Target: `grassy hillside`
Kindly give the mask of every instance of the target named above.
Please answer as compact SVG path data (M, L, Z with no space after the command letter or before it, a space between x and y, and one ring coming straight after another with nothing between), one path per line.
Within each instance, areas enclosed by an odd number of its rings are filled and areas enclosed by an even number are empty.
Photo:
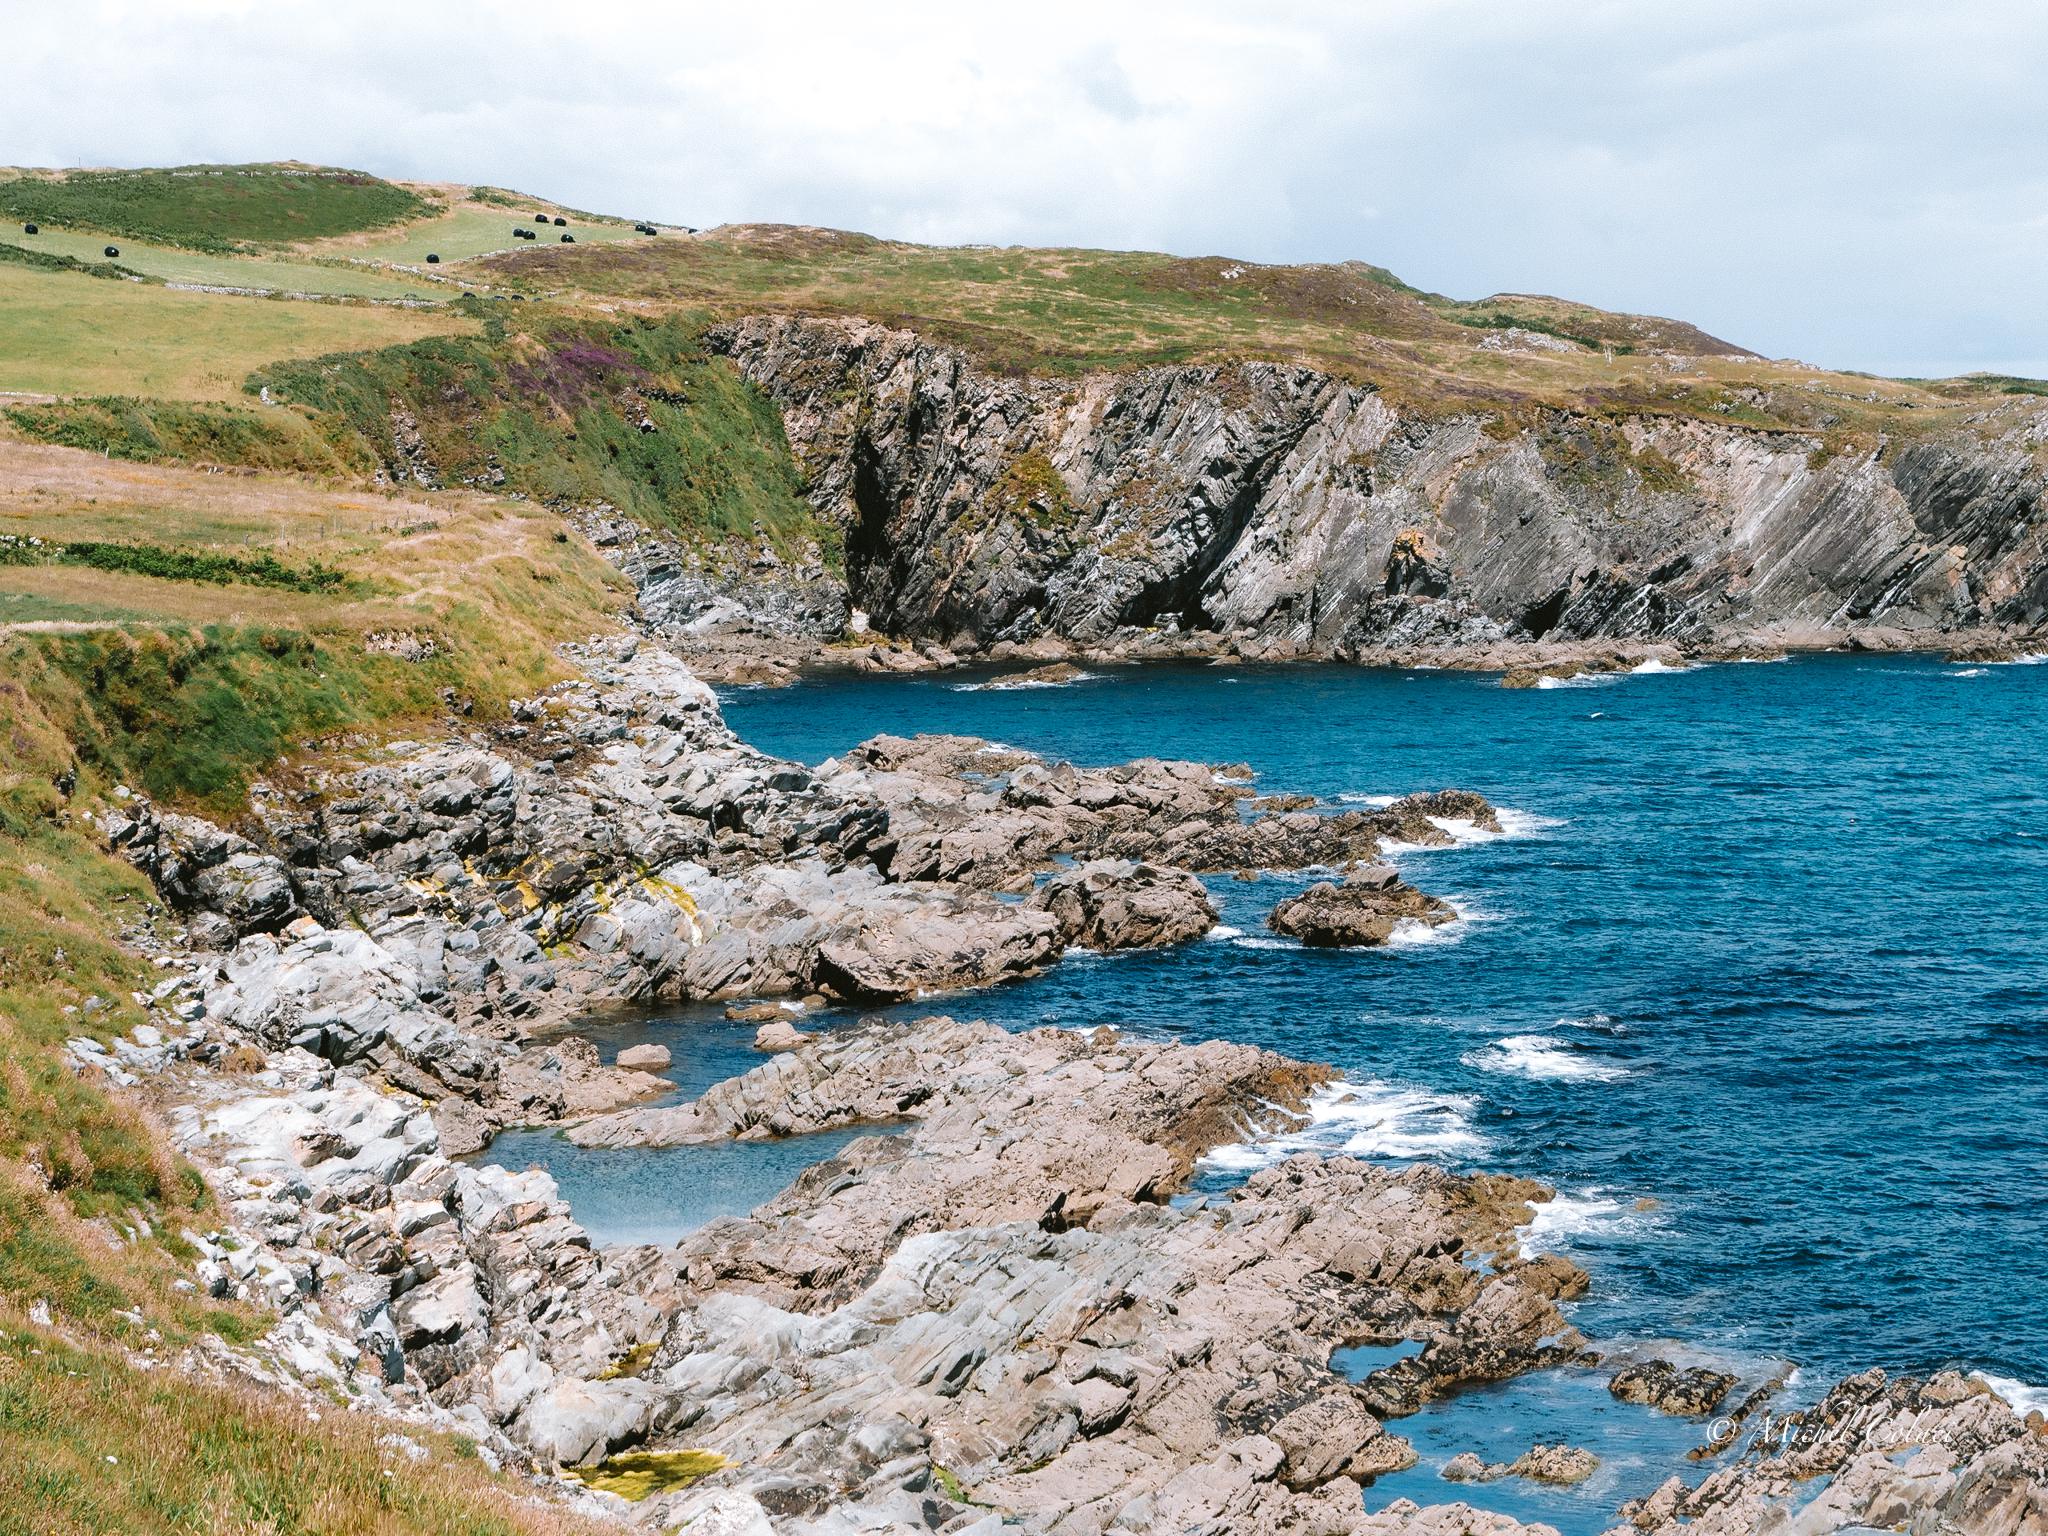
M199 250L226 251L240 245L311 240L390 225L423 214L429 206L413 191L361 172L286 164L19 173L0 182L0 214L10 219L76 227Z
M284 301L174 290L0 263L0 396L143 394L183 400L236 400L250 371L276 359L319 355L347 348L375 348L439 333L474 331L474 321L444 309L427 310Z
M321 1417L262 1393L137 1367L136 1355L167 1359L205 1333L244 1342L268 1325L260 1312L204 1301L174 1288L189 1266L178 1231L213 1225L210 1195L138 1109L61 1061L65 1038L122 1034L144 1017L131 995L156 979L116 938L148 917L155 893L103 847L87 816L117 782L224 814L240 804L249 776L345 732L431 727L463 708L489 713L557 676L556 645L607 626L622 595L607 566L539 509L461 492L406 496L322 489L288 476L210 474L0 440L0 1419L10 1431L0 1466L0 1533L98 1532L564 1533L587 1526L510 1490L449 1442L418 1463L377 1442L386 1426L331 1409Z
M1304 363L1378 389L1403 408L1426 415L1481 410L1515 420L1539 408L1686 415L1768 429L1865 433L1908 431L2002 397L1999 381L1897 382L1766 360L1678 321L1619 314L1544 296L1502 295L1464 302L1421 290L1368 263L1273 267L1222 258L1092 250L919 246L842 232L784 226L732 226L697 235L622 245L513 252L478 263L487 280L563 302L626 303L731 316L764 310L869 317L953 342L996 370L1067 375L1108 368L1257 359Z
M490 318L481 337L436 339L404 347L275 365L252 376L251 384L309 412L331 438L350 437L393 478L498 486L549 502L608 503L648 523L716 540L750 537L757 524L777 543L818 535L774 407L722 360L705 356L689 319L603 323L543 312ZM409 420L402 441L391 428L394 404Z

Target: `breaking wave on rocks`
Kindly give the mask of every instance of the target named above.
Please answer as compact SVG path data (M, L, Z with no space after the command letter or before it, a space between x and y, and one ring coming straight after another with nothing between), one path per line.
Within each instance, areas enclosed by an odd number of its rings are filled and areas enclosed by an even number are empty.
M1465 1096L1402 1087L1371 1079L1330 1083L1314 1090L1299 1124L1212 1149L1201 1161L1205 1170L1248 1173L1305 1152L1389 1161L1415 1161L1477 1156L1487 1144L1470 1119L1475 1101Z
M1539 1081L1575 1081L1604 1082L1617 1080L1628 1075L1627 1067L1588 1055L1560 1037L1550 1035L1524 1034L1505 1037L1483 1048L1462 1055L1464 1063L1477 1069Z
M1971 1372L1972 1377L2004 1399L2015 1411L2023 1415L2038 1411L2048 1414L2048 1387L2036 1386L1988 1372Z
M1659 1225L1659 1213L1653 1208L1644 1208L1600 1189L1589 1189L1576 1196L1558 1192L1550 1201L1534 1206L1533 1220L1516 1230L1522 1258L1569 1248L1575 1239L1637 1236Z
M1624 674L1616 673L1580 673L1567 677L1541 676L1536 680L1535 687L1540 690L1547 690L1563 688L1585 688L1610 686L1618 682Z
M946 686L953 692L1010 692L1067 687L1095 679L1099 674L1082 671L1071 676L1054 679L1025 676L1001 678L980 682L953 683Z

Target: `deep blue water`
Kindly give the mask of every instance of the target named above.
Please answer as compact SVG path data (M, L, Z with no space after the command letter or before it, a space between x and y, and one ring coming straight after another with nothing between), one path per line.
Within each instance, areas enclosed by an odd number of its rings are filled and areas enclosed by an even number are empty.
M1870 1365L1919 1370L1959 1363L2032 1383L2048 1382L2048 1197L2048 791L2040 742L2048 667L1954 668L1924 658L1820 656L1533 691L1501 690L1488 675L1334 668L1133 668L1054 690L962 691L959 676L821 680L726 696L729 723L763 750L814 762L880 731L959 730L1096 765L1148 754L1252 763L1262 789L1364 797L1459 785L1515 810L1523 836L1402 857L1407 875L1469 916L1432 943L1362 952L1309 951L1263 937L1263 915L1294 881L1212 881L1229 934L1163 953L1070 959L1047 976L947 1002L950 1010L1015 1024L1096 1024L1245 1040L1342 1067L1360 1097L1317 1130L1319 1144L1536 1174L1566 1194L1537 1240L1578 1257L1596 1280L1575 1321L1597 1339L1679 1339L1761 1370L1783 1358L1815 1382ZM1620 1493L1538 1496L1522 1485L1453 1490L1432 1469L1496 1421L1524 1448L1561 1417L1598 1439L1604 1393L1552 1377L1404 1422L1426 1461L1367 1497L1468 1498L1593 1532ZM702 1010L640 1027L713 1076L749 1065L742 1040L705 1031ZM1623 1438L1647 1453L1697 1432L1632 1409Z

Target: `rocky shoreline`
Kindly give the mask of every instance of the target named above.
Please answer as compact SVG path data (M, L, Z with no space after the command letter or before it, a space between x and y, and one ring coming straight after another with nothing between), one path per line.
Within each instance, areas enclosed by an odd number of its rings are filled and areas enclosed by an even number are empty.
M1298 1124L1330 1069L1230 1043L1166 1044L1095 1030L1006 1031L942 1017L803 1038L687 1103L653 1103L667 1083L560 1032L600 1003L675 998L902 1002L1043 970L1070 947L1140 948L1198 937L1215 919L1198 873L1328 868L1366 911L1338 915L1369 942L1386 921L1430 919L1432 899L1375 869L1384 843L1447 842L1443 821L1491 822L1479 796L1448 791L1362 812L1255 799L1247 770L1151 760L1087 770L961 737L876 738L815 770L764 756L733 737L704 684L666 647L625 638L573 649L578 678L516 707L511 719L265 785L233 830L126 799L105 823L109 841L155 881L170 914L134 937L164 971L153 1026L109 1047L74 1041L75 1063L149 1098L221 1196L221 1229L193 1235L199 1287L269 1304L281 1317L254 1359L265 1376L463 1431L496 1460L547 1475L639 1454L654 1483L621 1517L696 1532L980 1531L1516 1532L1536 1529L1456 1503L1364 1514L1364 1486L1414 1459L1399 1420L1461 1387L1599 1357L1562 1310L1588 1283L1566 1259L1524 1255L1516 1234L1550 1192L1526 1180L1296 1155L1219 1194L1189 1190L1205 1153ZM1622 1513L1637 1531L1713 1535L1780 1530L1793 1491L1837 1524L1990 1532L2048 1530L2048 1449L2041 1427L1964 1377L1893 1383L1872 1375L1845 1381L1812 1410L1775 1417L1746 1399L1755 1447L1692 1489L1676 1479ZM547 1177L461 1161L504 1126L555 1124L590 1147L703 1145L872 1126L751 1216L716 1220L670 1248L593 1246ZM1359 1380L1331 1368L1334 1349L1406 1341L1420 1350ZM1639 1373L1623 1390L1691 1412L1686 1384ZM247 1370L222 1347L200 1363Z

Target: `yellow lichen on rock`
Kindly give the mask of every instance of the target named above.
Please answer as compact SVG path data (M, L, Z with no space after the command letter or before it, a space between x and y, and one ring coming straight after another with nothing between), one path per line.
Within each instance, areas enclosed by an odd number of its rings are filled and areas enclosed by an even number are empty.
M593 1490L612 1493L633 1502L689 1486L702 1478L734 1464L720 1453L702 1449L686 1449L673 1451L634 1451L615 1455L592 1467L565 1469L566 1476Z

